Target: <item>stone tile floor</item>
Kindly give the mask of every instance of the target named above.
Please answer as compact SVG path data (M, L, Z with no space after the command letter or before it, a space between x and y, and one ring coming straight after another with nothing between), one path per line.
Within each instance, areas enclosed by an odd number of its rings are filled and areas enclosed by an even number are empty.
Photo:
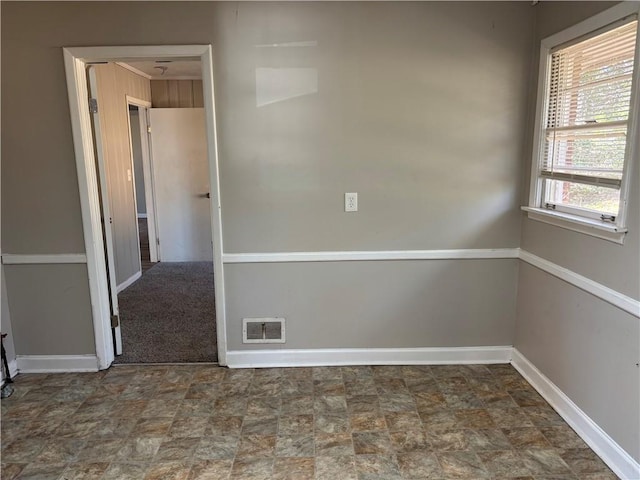
M2 479L182 479L364 480L486 478L615 480L615 476L607 467L510 365L337 367L233 370L206 365L178 366L119 366L97 373L19 375L14 396L2 401Z

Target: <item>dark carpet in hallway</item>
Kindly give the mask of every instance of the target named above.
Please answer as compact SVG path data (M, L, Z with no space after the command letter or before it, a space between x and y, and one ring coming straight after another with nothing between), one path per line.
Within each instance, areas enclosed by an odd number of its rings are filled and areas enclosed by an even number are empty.
M142 278L118 295L123 344L123 354L116 358L116 363L162 363L185 362L217 362L213 268L212 262L163 263L157 264L144 273Z

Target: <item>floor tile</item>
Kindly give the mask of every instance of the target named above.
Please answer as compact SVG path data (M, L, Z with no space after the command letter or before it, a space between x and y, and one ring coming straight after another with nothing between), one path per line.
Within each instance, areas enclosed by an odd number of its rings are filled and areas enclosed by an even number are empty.
M277 433L278 423L278 416L270 416L268 417L245 417L241 431L242 435L274 435Z
M355 432L362 431L370 431L383 430L387 429L387 422L382 414L375 411L371 412L353 413L349 415L350 429ZM421 427L421 423L418 416L418 423L420 429Z
M459 425L466 428L474 428L478 429L495 427L495 424L486 409L463 409L461 410L456 410L455 413L456 418Z
M467 451L459 452L440 452L436 454L445 476L453 478L482 478L491 476L476 453Z
M492 450L488 451L477 452L477 454L486 468L493 476L500 477L515 477L528 475L531 471L525 465L523 459L513 450Z
M185 437L181 438L165 438L158 449L153 461L189 460L188 459L192 458L196 450L200 445L201 438L191 437Z
M512 446L516 449L549 448L551 448L551 445L539 429L532 427L527 427L523 428L519 428L503 429L502 431L508 439Z
M316 480L356 480L357 476L355 466L355 460L354 456L349 455L345 456L325 457L315 457L315 468Z
M271 479L276 480L314 480L315 476L315 462L313 457L309 457L305 458L275 458Z
M320 413L314 415L314 427L317 432L330 433L344 433L350 431L350 423L348 415L345 413Z
M17 478L21 480L58 480L65 470L66 468L66 464L44 463L29 463L20 473Z
M190 472L191 466L189 463L178 461L168 462L155 463L150 466L146 472L144 480L187 480Z
M12 442L7 445L2 445L2 461L12 463L29 463L43 450L47 441L42 438L28 438L26 439L19 439Z
M111 463L105 472L101 480L138 480L143 479L149 466L145 464L127 463Z
M89 439L79 451L77 457L77 461L94 461L109 462L115 459L117 454L123 446L125 439L121 438L100 438L96 439Z
M335 480L489 478L496 480L610 480L616 476L510 365L371 366L229 370L210 365L120 366L95 374L18 375L15 394L1 402L2 478L9 478L122 479L284 480L325 479Z
M278 420L278 427L277 432L281 435L289 435L312 434L314 422L313 419L313 415L288 415L286 416L280 416Z
M236 458L233 464L230 479L256 480L266 480L271 479L274 461L274 458Z
M354 455L354 450L352 436L347 433L330 434L320 433L315 435L315 456L324 456L341 457Z
M209 418L205 432L204 431L205 436L213 436L217 435L232 436L239 436L241 432L243 420L243 416L213 416Z
M393 452L388 431L377 431L375 432L354 432L352 435L355 453L358 455L363 454L380 455L391 454Z
M148 437L135 437L126 439L123 445L116 455L116 460L120 462L148 462L152 460L159 448L162 442L162 438Z
M271 457L275 454L276 439L276 435L243 435L241 438L239 447L237 451L237 457L248 457L252 458L261 457Z
M313 413L314 405L313 395L298 395L300 396L284 397L282 398L281 411L281 415L301 415Z
M579 475L590 474L597 474L610 471L604 462L590 449L580 448L576 448L574 449L564 449L559 451L560 456L574 473Z
M23 469L25 468L26 464L8 463L3 462L0 471L0 478L7 480L14 480Z
M197 460L213 460L232 459L235 457L239 442L239 437L235 436L210 436L210 437L201 437L199 443L194 452L194 458Z
M158 437L167 435L173 423L173 417L148 417L139 419L130 433L134 436L153 436Z
M379 410L379 400L377 395L366 395L358 395L347 397L347 406L348 412L352 414L361 413L373 413Z
M532 449L518 452L524 463L526 468L535 476L544 476L570 474L570 469L557 450L551 449Z
M356 455L356 469L359 480L385 480L402 479L396 457L392 455L382 455L369 454L365 455Z
M427 432L427 439L433 451L454 451L467 450L469 447L469 437L466 430L454 430L438 431L438 430Z
M72 463L67 466L63 473L61 478L65 480L100 480L110 464L103 462L96 462L94 463Z
M540 427L541 432L553 447L558 448L572 449L577 448L588 448L588 445L577 435L573 429L566 425L561 426L547 427Z
M422 429L422 423L417 411L402 411L398 412L389 412L385 414L386 425L389 431L402 431L414 429Z
M494 423L497 427L504 428L510 428L527 427L534 426L530 418L523 409L517 407L515 408L491 407L486 409Z
M415 479L438 478L444 475L435 454L416 451L413 452L398 454L397 457L399 468L403 478L408 479Z
M476 451L495 450L503 450L511 448L511 444L501 429L477 429L475 430L467 430L466 433L468 441L469 449Z
M416 451L429 451L431 447L426 434L423 430L407 430L409 431L390 432L390 439L393 450L397 453L406 453Z
M189 475L189 480L227 480L229 477L233 463L229 458L225 460L197 460L192 463L191 469Z
M301 435L279 435L276 440L276 444L275 455L278 457L311 457L315 456L314 438L312 434L305 434Z

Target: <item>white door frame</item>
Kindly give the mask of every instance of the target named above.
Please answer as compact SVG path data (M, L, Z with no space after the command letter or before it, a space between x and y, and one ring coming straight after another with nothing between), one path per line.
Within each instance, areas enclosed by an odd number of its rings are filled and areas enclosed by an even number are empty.
M156 59L193 59L201 61L211 192L211 204L215 291L218 363L226 366L227 343L226 338L222 227L214 95L212 45L171 45L167 46L130 46L72 47L63 49L81 205L96 348L99 369L107 369L115 359L112 339L106 265L105 261L99 196L89 109L86 73L86 62L129 61Z
M152 172L152 164L153 164L149 130L149 111L151 107L144 109L144 115L139 115L140 129L142 137L142 153L143 173L145 189L145 202L147 209L148 232L150 245L150 261L154 263L160 261L158 250L157 218L156 214L155 197L155 187Z
M127 105L132 105L138 107L139 115L139 124L141 148L141 156L143 171L143 179L148 231L150 255L150 262L158 262L157 247L157 219L155 213L155 190L150 172L151 165L149 141L147 112L152 106L150 102L127 95L126 97ZM137 204L137 198L135 168L133 154L133 139L131 136L131 117L129 114L128 121L128 125L130 137L130 146L132 170L134 193L134 201L136 212L136 218L138 213ZM138 245L139 243L139 230L138 232Z

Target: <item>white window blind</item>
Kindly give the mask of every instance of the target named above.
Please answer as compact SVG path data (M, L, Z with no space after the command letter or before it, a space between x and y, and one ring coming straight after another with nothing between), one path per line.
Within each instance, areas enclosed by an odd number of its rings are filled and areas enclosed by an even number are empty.
M539 173L544 180L544 203L564 205L615 215L618 211L624 165L632 83L636 37L638 23L635 19L602 33L566 46L560 46L551 50L550 68L547 93L543 156Z

